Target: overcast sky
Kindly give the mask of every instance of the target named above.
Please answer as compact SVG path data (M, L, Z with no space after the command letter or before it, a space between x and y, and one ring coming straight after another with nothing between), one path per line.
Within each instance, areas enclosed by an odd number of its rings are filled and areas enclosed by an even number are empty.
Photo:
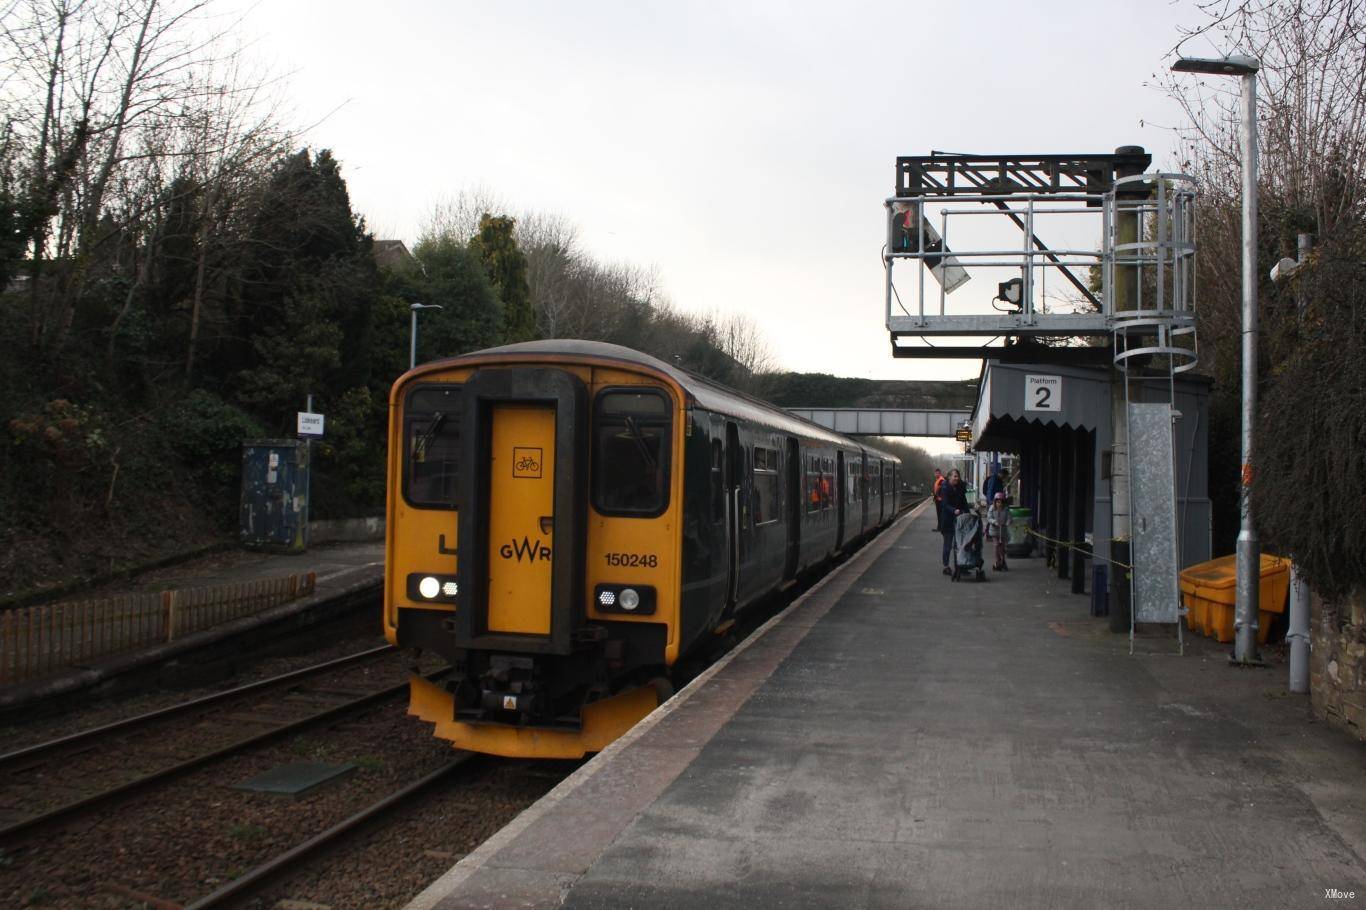
M1197 21L1188 3L1046 2L902 3L462 2L260 0L245 23L267 65L287 73L296 122L321 122L307 137L342 160L354 204L379 236L413 240L433 201L479 185L507 199L513 207L560 213L578 224L585 247L599 258L657 267L666 294L682 309L744 312L760 324L782 367L878 378L961 378L977 375L978 363L891 359L883 312L883 199L892 192L895 156L942 150L982 153L1107 152L1124 143L1145 145L1159 167L1174 169L1172 127L1181 115L1150 83L1184 26Z

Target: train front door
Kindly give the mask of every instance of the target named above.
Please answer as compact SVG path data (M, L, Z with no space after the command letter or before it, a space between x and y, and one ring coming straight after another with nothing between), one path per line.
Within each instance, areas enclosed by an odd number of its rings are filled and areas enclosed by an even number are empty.
M582 617L588 476L588 398L586 385L572 373L560 370L530 367L478 371L463 385L461 407L461 465L458 503L457 608L451 620L454 648L573 654Z
M488 632L549 635L551 617L552 557L554 546L555 410L553 406L507 403L492 407L487 473L489 488L488 516Z

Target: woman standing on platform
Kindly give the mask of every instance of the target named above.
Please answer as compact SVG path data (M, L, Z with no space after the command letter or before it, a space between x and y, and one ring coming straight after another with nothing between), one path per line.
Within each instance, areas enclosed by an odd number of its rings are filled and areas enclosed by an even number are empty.
M953 546L956 523L956 517L968 510L966 491L959 470L952 469L946 482L941 486L940 514L940 528L943 535L943 573L947 575L953 573L949 566L949 557Z

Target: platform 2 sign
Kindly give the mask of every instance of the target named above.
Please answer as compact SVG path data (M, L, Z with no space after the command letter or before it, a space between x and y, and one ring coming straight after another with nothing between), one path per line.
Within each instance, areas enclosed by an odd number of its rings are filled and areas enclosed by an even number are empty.
M297 412L297 435L304 437L322 437L324 433L324 415L319 413Z
M1024 411L1041 411L1060 412L1062 408L1062 377L1057 375L1025 375L1025 394Z

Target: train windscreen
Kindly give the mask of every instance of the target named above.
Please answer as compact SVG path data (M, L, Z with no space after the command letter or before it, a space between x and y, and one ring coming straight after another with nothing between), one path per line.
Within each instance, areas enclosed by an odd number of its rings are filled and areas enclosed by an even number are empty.
M595 407L593 464L593 505L603 515L655 516L662 513L668 505L670 402L661 392L612 390L599 394Z
M410 393L405 411L405 438L407 458L405 465L405 498L414 506L430 508L457 508L460 449L461 399L460 386L423 386Z

